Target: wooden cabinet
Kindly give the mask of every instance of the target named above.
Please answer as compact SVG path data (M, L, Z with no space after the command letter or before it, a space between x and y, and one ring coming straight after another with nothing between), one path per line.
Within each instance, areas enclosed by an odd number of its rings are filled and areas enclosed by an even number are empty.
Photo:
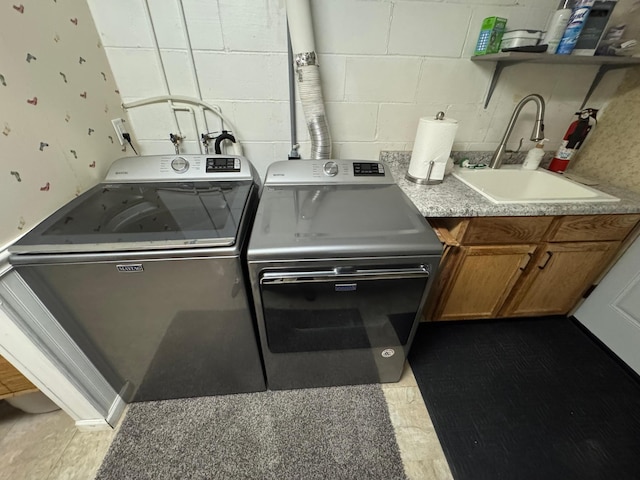
M456 253L454 277L455 281L449 282L448 288L443 294L447 297L447 302L441 302L435 317L445 320L472 318L492 318L496 317L507 296L523 272L533 253L536 249L535 245L526 245L488 246L478 246L460 247Z
M508 317L564 314L568 313L602 270L606 267L619 246L620 242L571 242L569 243L545 243L539 248L531 267L523 277L520 284L510 297L510 300L501 311L500 316Z
M0 356L0 399L14 396L20 394L38 391L38 389L15 368L4 357Z
M611 262L624 239L640 220L640 214L623 215L600 215L545 217L494 217L431 219L432 225L446 246L445 255L441 263L439 277L431 293L431 306L425 313L426 320L452 320L568 314L586 291Z

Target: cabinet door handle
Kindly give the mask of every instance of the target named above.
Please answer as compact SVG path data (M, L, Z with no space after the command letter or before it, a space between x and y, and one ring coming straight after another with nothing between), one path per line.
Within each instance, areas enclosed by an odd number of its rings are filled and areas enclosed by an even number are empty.
M531 260L533 256L533 253L529 252L527 253L528 257L524 265L520 266L520 270L524 271L527 267Z
M538 268L542 270L547 266L551 259L553 255L553 252L549 251L547 251L547 258L546 260L542 266L538 265Z

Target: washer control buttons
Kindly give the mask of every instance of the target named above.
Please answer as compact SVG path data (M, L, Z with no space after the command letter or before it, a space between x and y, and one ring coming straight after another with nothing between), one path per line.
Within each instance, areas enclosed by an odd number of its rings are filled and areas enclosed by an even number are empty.
M206 172L209 173L234 172L241 172L241 162L239 158L215 157L207 157L206 160Z
M324 173L328 176L332 177L337 175L339 171L339 168L336 162L333 161L329 161L324 164L323 169Z
M185 158L181 157L175 157L171 162L171 166L173 170L177 173L185 173L189 168L189 163Z

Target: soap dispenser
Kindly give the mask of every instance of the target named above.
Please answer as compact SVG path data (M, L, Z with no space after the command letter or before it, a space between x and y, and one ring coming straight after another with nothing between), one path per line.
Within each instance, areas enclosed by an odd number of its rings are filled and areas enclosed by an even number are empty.
M545 140L546 142L549 139L543 139L537 143L535 147L529 150L525 159L522 165L522 169L529 170L536 170L539 166L544 155L544 151L543 149Z

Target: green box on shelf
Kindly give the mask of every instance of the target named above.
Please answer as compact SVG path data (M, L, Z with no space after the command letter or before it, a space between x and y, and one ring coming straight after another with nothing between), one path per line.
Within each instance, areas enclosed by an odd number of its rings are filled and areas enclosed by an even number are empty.
M474 54L480 55L499 53L502 37L506 29L507 19L495 16L484 18Z

